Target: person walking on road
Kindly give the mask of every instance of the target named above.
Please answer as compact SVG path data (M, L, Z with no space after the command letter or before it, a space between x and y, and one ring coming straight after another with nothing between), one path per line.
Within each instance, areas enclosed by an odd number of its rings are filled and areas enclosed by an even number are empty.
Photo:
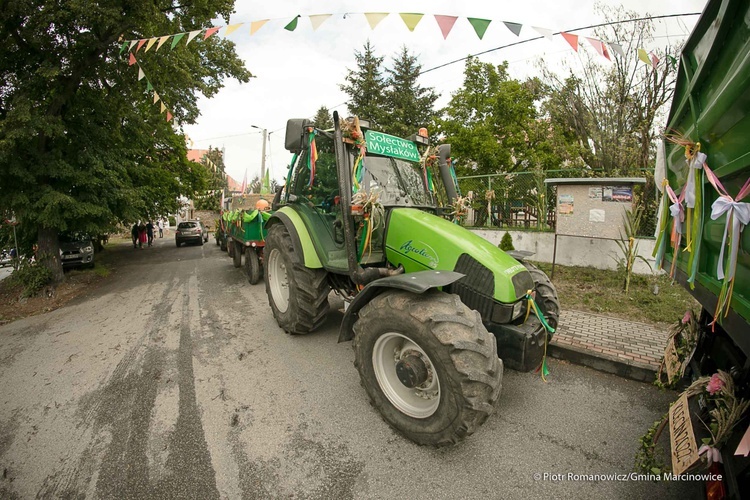
M139 248L143 248L143 244L148 242L147 241L147 237L146 226L145 224L141 222L139 226L138 225L139 237L138 235Z
M147 239L149 248L150 247L152 246L154 237L154 225L153 223L150 219L146 225Z
M157 223L159 232L159 237L162 238L163 238L163 234L164 224L163 219L160 218Z
M134 247L134 249L137 248L139 239L139 225L140 221L137 221L133 226L131 230L131 236Z

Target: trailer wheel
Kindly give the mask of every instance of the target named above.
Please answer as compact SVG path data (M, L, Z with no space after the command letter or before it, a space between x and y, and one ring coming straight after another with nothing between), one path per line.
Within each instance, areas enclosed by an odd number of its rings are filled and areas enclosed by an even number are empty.
M222 235L220 239L220 249L223 251L227 251L228 249L227 243L227 239L225 235Z
M245 270L250 284L253 285L257 284L260 279L261 270L260 265L259 256L257 250L253 248L247 248L245 255Z
M547 322L552 328L556 329L558 324L560 308L556 289L547 275L533 264L523 261L522 263L530 273L534 281L536 293L535 302L542 312ZM548 342L552 339L553 333L548 333Z
M227 237L226 242L227 252L230 258L234 258L234 246L233 241L231 238Z
M240 268L242 265L242 245L238 242L234 240L230 242L232 249L231 255L233 259L233 266L236 268Z
M327 298L330 291L325 270L307 268L294 248L288 229L282 224L276 224L269 229L264 250L264 263L263 267L267 296L275 318L282 329L291 334L306 334L315 330L325 321L329 306Z
M503 363L497 356L496 339L483 326L479 313L470 309L455 295L433 290L420 295L395 290L382 293L363 308L354 327L355 364L360 374L361 381L373 405L390 425L410 440L423 445L443 446L456 443L473 433L492 413L501 390Z

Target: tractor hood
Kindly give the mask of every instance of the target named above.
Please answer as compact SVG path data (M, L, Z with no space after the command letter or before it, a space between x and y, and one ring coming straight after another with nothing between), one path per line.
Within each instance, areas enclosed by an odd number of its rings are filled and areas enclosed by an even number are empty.
M525 266L483 238L461 227L442 218L417 209L405 208L391 209L388 221L385 246L388 261L395 265L402 264L407 273L431 269L461 272L467 276L461 280L476 292L504 303L514 302L521 298L530 290L534 288L533 280Z

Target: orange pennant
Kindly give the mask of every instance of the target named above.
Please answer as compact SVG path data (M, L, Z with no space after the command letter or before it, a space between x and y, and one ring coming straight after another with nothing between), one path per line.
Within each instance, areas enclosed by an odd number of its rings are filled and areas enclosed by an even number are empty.
M204 35L204 40L206 39L218 31L222 27L213 27L208 29L207 29Z
M268 22L268 19L264 19L266 20L255 21L251 23L251 27L250 32L251 35L255 34L262 26Z
M173 116L169 111L167 111L166 116L166 118L167 122L171 121Z
M572 47L574 51L578 52L578 37L579 36L564 32L561 32L561 34L568 44Z
M138 52L147 41L147 39L142 39L138 41L136 52Z
M131 66L137 62L133 54L134 53L130 53L129 62L129 66Z

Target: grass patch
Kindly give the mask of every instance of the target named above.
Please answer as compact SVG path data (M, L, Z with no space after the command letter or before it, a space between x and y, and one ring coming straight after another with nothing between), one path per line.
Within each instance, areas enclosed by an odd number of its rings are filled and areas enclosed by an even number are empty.
M96 275L101 277L104 278L108 277L110 274L110 270L108 267L97 262L95 262L95 266L93 270L93 271Z
M623 271L602 270L586 267L571 267L556 265L553 282L557 290L562 309L590 312L650 323L671 324L683 317L686 310L691 308L695 309L700 307L693 297L677 283L672 283L668 275L662 274L657 276L632 274L629 294L624 294L623 287L625 276ZM534 263L550 276L552 266L548 263ZM658 288L658 294L653 293L655 284Z

